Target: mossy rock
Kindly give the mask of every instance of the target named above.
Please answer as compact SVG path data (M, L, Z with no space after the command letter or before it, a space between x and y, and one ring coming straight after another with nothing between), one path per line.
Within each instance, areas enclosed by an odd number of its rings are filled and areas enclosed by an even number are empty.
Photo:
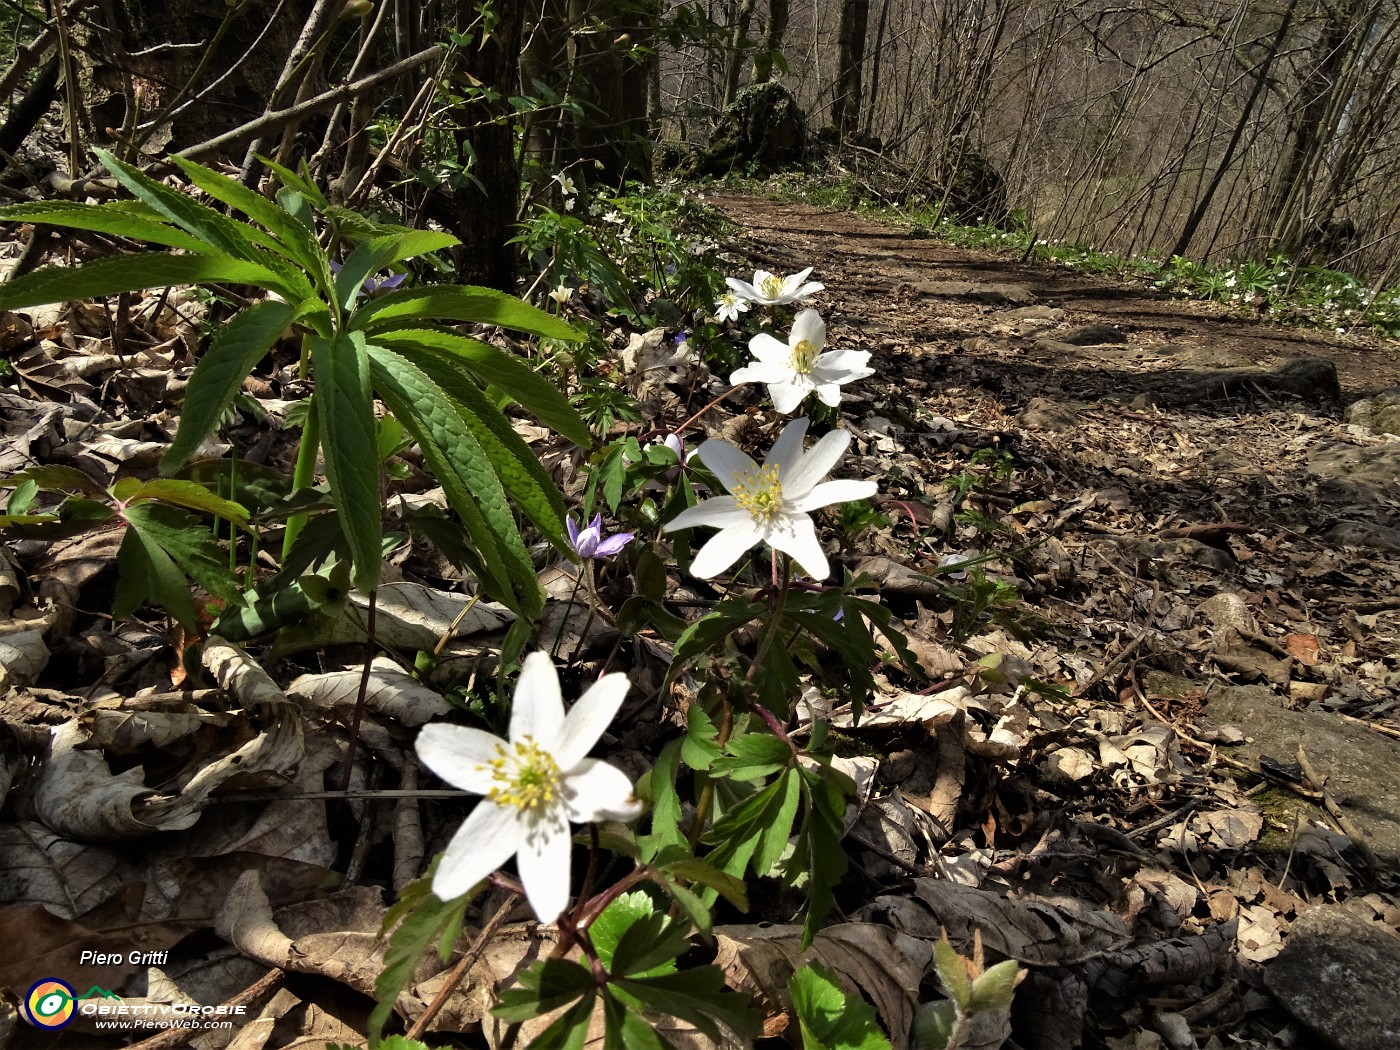
M790 92L780 84L771 82L743 89L723 114L708 147L699 151L682 164L681 173L686 176L723 175L736 170L746 170L759 177L801 162L804 156L806 139L806 119Z

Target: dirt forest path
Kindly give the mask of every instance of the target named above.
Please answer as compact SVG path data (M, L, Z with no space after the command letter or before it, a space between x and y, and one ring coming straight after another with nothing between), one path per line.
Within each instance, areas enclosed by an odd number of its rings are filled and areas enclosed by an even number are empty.
M892 522L846 560L879 580L883 599L915 628L921 659L957 674L972 650L1015 676L1061 689L1062 704L1033 705L1038 725L1021 751L1022 796L1000 784L981 827L1015 835L1049 823L1068 827L1022 849L1088 847L1089 869L1048 880L1057 891L1088 896L1114 849L1145 846L1186 880L1176 934L1232 935L1239 996L1248 985L1342 1047L1393 1046L1400 940L1373 933L1400 927L1400 542L1400 426L1357 404L1400 386L1400 349L1395 342L1280 326L1227 308L1176 300L1152 288L942 245L859 215L723 192L705 195L739 226L738 249L756 267L786 274L811 265L831 346L872 350L876 377L850 387L842 418L855 437L847 467L881 481L881 509ZM949 556L997 554L984 568L1016 601L989 601L969 631L926 574ZM1255 1028L1236 1010L1218 1008L1194 1007L1193 1022L1271 1048L1282 1014L1265 1007ZM909 800L930 789L913 774L900 788ZM981 814L970 779L959 804ZM1341 987L1328 974L1371 975ZM1329 810L1296 807L1298 793Z

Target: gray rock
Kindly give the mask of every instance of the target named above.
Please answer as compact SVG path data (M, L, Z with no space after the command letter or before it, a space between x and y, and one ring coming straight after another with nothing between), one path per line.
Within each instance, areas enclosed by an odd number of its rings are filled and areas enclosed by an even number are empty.
M1345 520L1338 522L1323 533L1324 539L1341 546L1364 547L1388 553L1400 553L1400 529L1363 521Z
M1349 406L1344 415L1344 422L1364 427L1374 432L1400 435L1400 389L1385 391L1373 398L1360 400Z
M1008 309L1000 311L995 315L995 319L1003 321L1048 321L1057 322L1063 320L1065 316L1063 309L1040 304Z
M1366 447L1339 441L1321 440L1308 449L1307 470L1312 474L1327 481L1344 484L1350 491L1349 495L1380 499L1400 484L1400 444Z
M802 160L806 146L806 123L804 115L790 92L776 81L747 87L737 94L732 104L724 111L707 147L683 161L679 169L683 175L721 175L751 166L761 175L780 169Z
M1340 905L1324 905L1304 911L1291 926L1287 946L1264 970L1264 982L1285 1009L1337 1050L1393 1050L1400 1045L1400 937Z
M1017 424L1026 428L1040 429L1055 432L1066 432L1076 428L1080 420L1080 411L1077 406L1060 403L1044 397L1034 397L1016 417Z
M1205 716L1213 726L1236 725L1244 727L1250 738L1231 753L1241 759L1256 763L1262 753L1282 763L1295 763L1300 742L1314 770L1327 778L1326 791L1363 834L1373 852L1388 864L1400 864L1400 742L1351 724L1330 713L1286 710L1268 687L1244 686L1223 688L1210 695Z

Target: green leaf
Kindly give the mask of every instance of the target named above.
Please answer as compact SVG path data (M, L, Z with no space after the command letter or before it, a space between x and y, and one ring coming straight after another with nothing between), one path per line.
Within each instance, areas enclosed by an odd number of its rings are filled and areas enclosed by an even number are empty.
M689 946L687 929L683 924L663 914L653 913L637 919L623 932L614 949L610 972L614 978L629 977L638 978L657 974L674 972L676 959L687 951Z
M731 739L725 746L726 755L713 760L710 767L712 774L725 775L737 780L751 780L769 776L791 765L796 759L791 745L767 732L750 732Z
M355 584L366 595L377 587L381 569L381 526L382 504L379 460L376 454L375 422L370 384L369 357L362 332L342 333L333 340L310 335L313 367L317 386L315 396L321 402L322 438L321 447L330 488L353 559Z
M170 557L155 540L136 527L128 527L117 555L118 577L113 609L113 617L119 620L130 615L147 600L164 608L189 632L197 630L197 615L185 578Z
M518 986L507 990L501 995L497 1005L491 1011L492 1015L508 1023L520 1023L561 1008L582 998L591 1007L596 986L592 972L582 964L562 959L548 959L531 966L518 977Z
M227 553L213 537L209 528L191 515L175 507L153 502L141 502L126 507L121 514L131 528L140 534L143 540L156 544L169 556L183 573L197 582L209 593L229 603L242 603L241 588L229 569ZM179 586L188 601L188 586L182 578Z
M430 381L437 383L454 401L458 414L481 446L510 498L561 552L572 556L573 549L565 533L564 518L567 512L557 486L540 464L539 459L514 429L507 418L487 399L472 379L455 370L444 370L440 360L411 348L401 348L399 355L418 367Z
M626 977L615 982L616 988L631 995L656 1012L677 1017L688 1022L717 1042L722 1039L721 1023L741 1038L753 1038L762 1031L758 1013L752 1007L747 996L728 991L725 987L724 975L717 966L705 966L674 973L636 979Z
M265 464L234 458L214 460L203 460L190 464L175 473L177 479L191 481L208 489L222 498L231 500L247 508L253 518L287 498L291 488L291 480L287 474Z
M196 482L168 479L155 479L142 483L125 501L129 503L145 500L157 500L220 517L239 525L247 525L249 520L248 511L237 503L221 498Z
M968 1001L969 1012L978 1012L1009 1009L1014 996L1020 973L1019 965L1015 959L1008 959L989 967L974 981Z
M169 159L179 167L187 179L214 198L240 211L266 228L285 247L287 256L312 275L317 281L329 287L332 279L326 255L312 231L284 209L238 181L188 159L175 155Z
M698 704L691 704L687 711L687 733L682 739L681 758L688 766L696 770L708 770L713 762L723 754L723 750L717 742L718 731L713 722Z
M165 253L138 253L89 263L79 268L50 267L14 279L0 286L0 310L14 310L36 305L72 301L154 287L222 282L242 283L273 287L280 283L276 274L265 266L226 255L172 255Z
M792 869L785 874L790 882L805 874L808 879L808 896L804 911L804 925L801 949L805 951L813 941L823 920L835 902L834 887L846 871L848 862L842 843L846 795L834 772L827 767L817 771L799 766L796 771L802 782L805 817L791 861Z
M803 1050L890 1050L891 1044L879 1027L874 1010L859 996L846 994L834 972L813 960L795 971L788 986L794 1012L798 1019L803 1039Z
M605 1038L603 1050L673 1050L672 1045L661 1037L651 1022L634 1011L608 988L604 988L602 992L605 1011Z
M446 903L431 893L431 882L436 866L436 860L427 874L404 888L400 900L385 917L384 930L393 929L384 958L384 967L375 982L376 1005L368 1020L371 1040L378 1040L400 994L409 983L422 956L435 941L450 948L460 932L465 911L472 898L471 893ZM448 955L440 955L444 963Z
M741 912L748 912L747 888L743 880L721 871L705 861L693 857L664 864L663 870L666 874L714 889Z
M73 201L50 201L0 208L0 221L40 223L68 228L87 230L135 239L199 253L210 252L209 244L159 219L133 213L126 202L116 202L103 205L91 205Z
M584 335L559 319L510 295L490 289L468 286L432 286L394 291L362 306L351 319L351 326L373 333L400 326L407 320L450 320L500 326L541 336L571 342L581 342Z
M39 465L14 474L4 480L1 484L6 487L15 486L26 481L34 481L42 490L70 493L84 493L92 495L100 495L103 491L102 487L87 474L75 468L61 465Z
M435 378L442 372L464 368L481 382L497 388L515 400L541 422L574 443L584 447L591 445L592 438L587 426L563 394L550 382L517 357L480 341L454 333L424 328L394 328L376 333L375 343L403 352L412 350L424 371ZM436 367L427 368L426 359L430 353Z
M457 238L444 232L410 230L406 232L372 238L359 245L346 260L335 280L336 296L342 308L352 310L361 294L361 288L365 280L396 262L461 243Z
M298 315L298 308L283 302L264 300L245 309L218 328L208 348L198 362L188 384L176 436L162 461L162 469L168 471L181 466L215 427L253 369Z
M588 927L588 935L605 969L612 973L613 968L614 951L625 933L638 923L655 915L656 909L654 901L645 891L636 890L622 895L609 904ZM666 972L675 968L672 964Z
M505 492L490 460L446 394L411 363L397 355L374 346L370 351L375 384L386 404L418 442L429 465L478 548L488 576L481 581L498 600L532 620L543 606L543 596L530 558L506 500Z
M94 152L120 183L136 197L163 217L219 252L250 261L258 260L276 267L258 248L262 247L285 256L286 249L274 238L257 229L231 219L175 189L155 180L101 148L95 148Z
M680 847L689 855L689 845L682 827L682 808L675 784L678 771L681 741L673 740L664 745L654 765L639 781L636 787L638 797L651 803L651 833L640 840L646 858L651 859L667 847Z

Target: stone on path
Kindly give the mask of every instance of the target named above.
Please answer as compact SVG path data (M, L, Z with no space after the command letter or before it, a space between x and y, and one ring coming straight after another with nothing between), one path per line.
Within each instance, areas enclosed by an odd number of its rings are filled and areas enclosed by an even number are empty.
M1264 982L1285 1009L1337 1050L1394 1050L1400 1046L1400 936L1340 905L1324 905L1304 911L1290 927L1286 948L1264 969Z
M1365 428L1373 432L1400 435L1400 389L1393 389L1379 394L1372 398L1359 400L1348 407L1344 416L1344 422Z

